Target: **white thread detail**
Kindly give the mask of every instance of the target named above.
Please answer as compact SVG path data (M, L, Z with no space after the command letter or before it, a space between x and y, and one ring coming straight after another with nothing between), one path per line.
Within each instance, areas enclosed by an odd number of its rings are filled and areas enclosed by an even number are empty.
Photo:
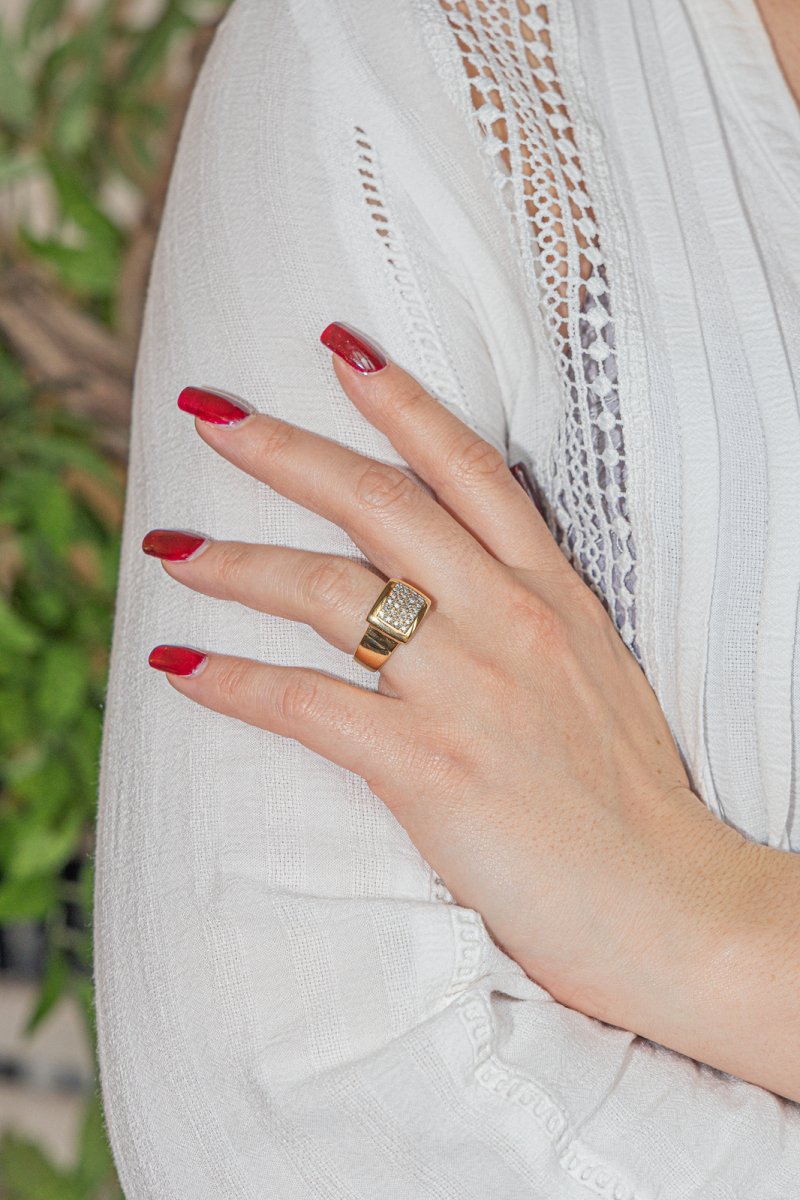
M443 402L471 417L469 406L434 316L434 306L427 298L422 265L417 262L400 229L391 219L392 204L388 186L377 150L363 126L355 126L353 130L356 168L364 201L380 244L392 287L398 298L398 317L405 320L415 348L416 361L425 364L425 377L428 390Z
M526 1110L551 1142L561 1168L583 1186L605 1200L653 1200L651 1193L640 1190L630 1178L601 1158L577 1136L567 1110L538 1083L518 1070L505 1065L492 1051L493 1021L490 1004L487 997L473 989L454 1001L475 1052L475 1078L483 1087Z

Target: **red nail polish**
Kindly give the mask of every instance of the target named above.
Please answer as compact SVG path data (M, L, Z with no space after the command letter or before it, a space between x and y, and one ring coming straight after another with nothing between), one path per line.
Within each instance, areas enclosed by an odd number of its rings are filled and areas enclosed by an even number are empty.
M360 373L367 374L375 373L388 365L388 359L376 345L340 322L333 322L326 327L320 336L322 343Z
M180 393L177 403L181 410L196 416L203 421L220 426L231 426L239 423L252 414L239 404L224 396L196 387L186 387Z
M161 645L154 648L150 653L148 661L150 666L161 671L181 676L188 676L195 675L207 660L207 655L203 653L187 647L168 645Z
M167 561L186 561L194 557L200 549L208 543L208 539L201 535L181 531L157 529L147 533L142 542L142 549L145 554Z
M537 485L531 476L524 462L521 461L514 464L509 468L511 472L527 494L534 504L544 519L545 516L544 505Z

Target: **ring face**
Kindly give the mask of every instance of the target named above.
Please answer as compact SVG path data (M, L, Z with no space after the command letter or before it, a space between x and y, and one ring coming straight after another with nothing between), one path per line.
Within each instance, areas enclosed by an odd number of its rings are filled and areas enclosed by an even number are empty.
M390 579L384 588L367 617L368 623L406 643L412 636L431 603L429 598L402 580Z

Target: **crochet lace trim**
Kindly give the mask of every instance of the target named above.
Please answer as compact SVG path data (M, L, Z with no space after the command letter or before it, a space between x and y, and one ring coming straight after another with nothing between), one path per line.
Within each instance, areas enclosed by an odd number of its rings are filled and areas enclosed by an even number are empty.
M557 66L558 55L548 5L494 0L436 0L457 43L479 144L488 162L489 175L512 219L530 293L542 311L565 396L550 457L549 479L537 481L546 499L546 515L552 534L578 572L603 601L624 640L636 656L636 550L627 506L625 443L619 397L612 300L598 225L581 163L564 88Z

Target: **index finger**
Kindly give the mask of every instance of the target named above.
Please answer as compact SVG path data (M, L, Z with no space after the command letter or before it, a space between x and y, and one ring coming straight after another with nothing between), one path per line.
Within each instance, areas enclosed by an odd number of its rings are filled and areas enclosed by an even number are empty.
M379 369L369 367L385 358L369 340L341 322L333 322L322 332L321 341L334 352L334 369L346 393L368 420L385 434L409 466L433 489L440 503L486 547L492 555L507 565L540 571L570 569L540 513L520 487L501 452L427 392L413 376L391 361Z
M187 386L179 395L178 406L195 416L198 433L223 457L273 489L340 526L378 569L389 577L400 577L434 598L437 605L453 613L467 606L469 589L464 588L462 580L482 581L501 569L465 528L407 474L392 465L373 460L316 433L267 414L249 412L221 394Z

